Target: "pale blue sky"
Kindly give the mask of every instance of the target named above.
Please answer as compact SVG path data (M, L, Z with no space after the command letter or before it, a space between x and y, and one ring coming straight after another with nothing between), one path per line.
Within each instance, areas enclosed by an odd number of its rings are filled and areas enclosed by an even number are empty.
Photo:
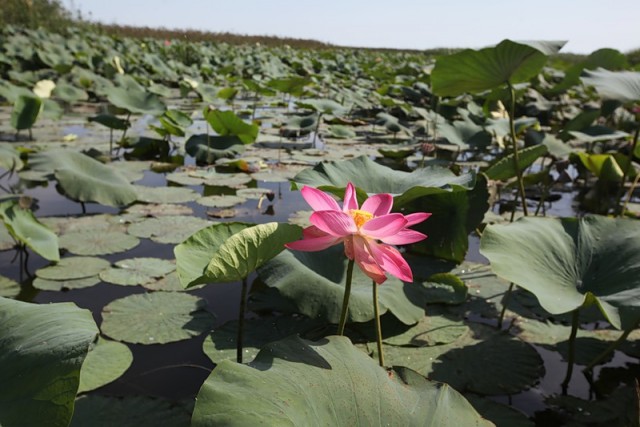
M588 53L602 47L615 48L624 52L640 47L640 0L528 0L460 0L456 1L400 0L329 0L315 1L293 0L186 0L179 1L151 0L63 0L64 4L81 10L85 16L97 21L127 25L189 29L256 35L271 35L313 39L345 46L382 47L423 49L437 47L465 47L476 48L495 44L505 38L517 40L569 40L563 52Z

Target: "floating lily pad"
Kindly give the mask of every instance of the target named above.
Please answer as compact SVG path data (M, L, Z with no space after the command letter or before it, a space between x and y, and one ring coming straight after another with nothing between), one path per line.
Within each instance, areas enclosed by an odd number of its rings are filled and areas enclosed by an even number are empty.
M68 280L85 278L98 275L102 271L110 267L110 263L104 259L93 257L70 257L61 259L57 264L39 269L35 273L37 277L50 280Z
M272 317L262 317L258 319L249 319L245 321L245 330L243 338L243 360L252 360L265 345L293 334L302 334L323 325L323 323L303 316L274 316ZM203 351L216 365L223 360L235 360L237 353L237 321L229 321L217 329L204 340Z
M95 230L87 230L74 232L64 234L58 239L61 247L76 255L92 256L112 254L126 251L135 247L140 243L139 239L131 235L122 232Z
M311 224L309 220L310 216L314 211L297 211L288 216L288 222L292 224L298 225L305 228L311 226Z
M465 397L483 417L492 422L498 427L535 427L535 423L524 414L521 412L511 407L494 401L487 398L483 398L476 395L466 394Z
M78 393L86 392L96 389L112 382L120 377L130 366L133 360L133 354L126 345L121 343L107 340L100 337L90 350L82 366L80 373L80 380Z
M100 283L100 279L98 275L76 279L62 280L53 280L36 277L33 281L32 286L37 289L49 291L60 291L66 289L80 289L90 287Z
M77 399L73 416L70 427L111 427L115 426L124 427L156 427L161 425L181 427L189 426L192 411L188 408L163 399L141 396L129 396L122 398L93 395L85 395Z
M492 395L513 394L531 387L543 376L545 371L542 359L535 349L528 344L507 335L496 334L478 343L451 350L440 356L434 364L430 378L450 384L458 391L468 391L484 395Z
M248 200L245 198L240 196L224 195L215 195L211 196L208 196L197 199L196 203L206 207L223 208L231 207L245 202Z
M161 278L157 280L150 282L142 284L143 288L153 291L176 291L178 292L185 291L184 287L181 284L176 271L172 271L172 272ZM190 290L199 288L202 286L194 286L196 287L190 288Z
M149 238L158 243L163 243L178 244L197 231L212 224L212 222L197 217L189 216L163 216L156 218L149 218L130 225L127 231L131 234L138 237Z
M250 174L254 180L261 182L287 182L295 176L296 172L292 171L280 170L271 169L263 171Z
M142 202L159 204L168 203L184 203L193 201L200 197L198 193L191 189L178 187L150 187L135 185L134 188L137 195L137 200Z
M193 211L190 207L178 204L137 204L130 207L126 211L127 214L136 214L142 216L149 216L153 217L168 216L189 215L193 213Z
M13 280L3 276L0 276L0 297L13 298L17 296L21 292L21 287L19 283Z
M416 324L402 333L384 338L385 343L392 345L423 347L446 344L454 342L470 330L461 320L452 319L444 315L440 314L438 309L435 307L427 307L427 315ZM383 325L383 334L388 330Z
M246 199L260 199L270 194L273 195L273 191L265 188L241 188L236 191L236 195L242 197Z
M117 261L114 267L104 270L100 274L100 279L109 283L126 286L140 285L151 282L166 275L175 270L175 264L168 260L153 258L134 258Z
M345 337L329 337L316 343L293 336L267 345L248 366L226 360L220 363L205 382L197 397L192 420L192 426L277 424L304 425L326 425L418 425L429 424L443 426L490 426L489 422L481 418L464 398L445 384L431 382L407 368L397 368L389 372L358 350ZM250 411L245 411L246 401L252 402ZM245 396L239 401L237 395Z
M214 319L213 314L208 311L205 300L185 293L164 292L135 294L113 301L103 308L101 331L106 335L116 340L138 344L161 344L184 340L201 334L211 329Z

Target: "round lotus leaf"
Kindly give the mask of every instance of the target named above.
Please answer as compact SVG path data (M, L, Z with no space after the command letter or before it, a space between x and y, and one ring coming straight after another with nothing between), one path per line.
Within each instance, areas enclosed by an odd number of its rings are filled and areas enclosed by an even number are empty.
M100 273L100 279L106 282L114 284L127 286L136 285L140 285L151 282L174 271L176 267L174 263L168 260L153 258L133 258L119 261L115 263L115 267L105 270Z
M233 218L237 216L238 216L238 211L235 209L216 209L212 210L207 210L206 214L210 217L215 218ZM249 215L249 212L245 210L245 214Z
M100 279L98 275L76 279L62 280L52 280L36 277L33 281L32 286L37 289L51 291L59 291L67 289L80 289L90 287L100 283Z
M388 371L353 346L347 338L332 336L317 342L306 341L296 336L290 337L271 343L264 347L252 362L245 366L225 359L217 366L203 385L197 397L192 419L192 426L226 425L243 426L263 424L268 425L386 425L489 426L493 424L481 418L467 401L448 385L432 382L406 367ZM246 410L247 402L251 402L251 410Z
M459 391L467 391L483 395L493 395L514 394L532 386L544 375L545 371L542 359L535 349L526 343L507 335L496 334L480 342L460 348L453 349L441 355L433 365L433 370L429 377L435 380L446 382Z
M104 339L99 337L97 342L89 351L80 371L80 380L78 393L94 390L119 378L130 366L133 360L133 355L130 349L124 344Z
M471 394L466 394L465 397L482 416L493 423L498 427L535 427L535 423L524 414L521 412L511 407L486 398Z
M211 329L214 321L214 315L208 311L205 300L189 294L173 292L157 292L153 293L135 294L113 301L103 308L101 331L106 335L116 340L138 344L162 344L184 340L201 334Z
M255 180L259 182L287 182L295 176L296 176L296 171L290 171L282 169L277 170L273 169L262 171L251 174L251 177Z
M260 199L270 194L273 196L273 191L268 189L262 188L241 188L236 191L236 195L248 199Z
M636 220L589 215L582 218L524 218L508 225L491 225L486 228L481 241L480 252L490 260L493 271L504 279L509 280L535 294L543 308L552 314L561 314L573 311L583 306L597 305L607 320L616 328L627 329L634 326L640 317L635 301L640 288L640 225ZM521 242L529 242L526 246Z
M137 195L137 200L142 202L159 204L166 203L184 203L194 201L200 197L198 193L191 189L179 187L149 187L138 185L133 185Z
M17 296L21 292L21 288L19 283L13 280L3 276L0 276L0 297L13 298Z
M179 244L191 235L203 228L212 225L212 222L197 217L189 216L165 216L156 218L149 218L129 226L128 232L133 235L139 237L149 238L156 242L161 243Z
M252 360L265 345L293 334L304 336L304 333L324 325L322 322L302 316L284 316L262 317L258 319L247 319L244 324L243 351L243 361ZM230 321L219 327L206 338L203 344L203 351L216 365L223 360L236 360L237 352L237 335L238 321Z
M346 280L347 261L342 245L337 245L318 252L284 251L258 269L258 275L269 288L266 292L253 295L253 308L258 309L274 309L279 311L300 313L312 318L321 317L331 323L338 324ZM394 277L389 277L379 289L380 315L385 314L388 310L404 324L414 324L424 316L425 301L420 293L422 288L419 284L405 283ZM375 318L371 301L372 281L356 266L353 271L351 294L347 319L351 322L366 322Z
M57 264L39 269L35 272L36 276L43 279L56 280L67 280L85 278L97 275L103 270L109 268L110 263L104 259L93 257L70 257L61 259Z
M461 337L468 333L469 329L462 320L455 320L450 318L445 315L439 315L436 311L435 307L428 307L426 316L415 325L404 332L393 336L388 336L384 338L384 342L391 345L396 345L420 347L448 344L454 342ZM388 330L383 326L383 334Z
M76 401L73 416L70 427L111 427L115 426L128 427L189 426L191 415L190 409L166 400L143 396L128 396L123 398L94 395L80 396Z
M181 284L176 271L172 271L172 272L161 278L157 280L150 282L142 284L143 288L153 291L175 291L179 292L187 290ZM205 285L198 285L200 286L191 287L189 290L198 289Z
M305 228L311 226L311 224L309 220L310 216L314 211L308 211L297 211L289 215L288 222L292 224L298 225Z
M112 168L118 171L130 182L134 182L140 180L144 177L144 172L150 170L151 161L136 161L130 160L126 161L116 161L109 164Z
M126 209L127 214L134 214L142 216L140 217L149 216L157 217L160 216L168 216L189 215L193 213L193 211L190 207L178 204L136 204Z
M173 183L186 186L192 186L203 185L205 179L198 177L190 176L189 172L183 171L181 172L176 172L170 173L166 175L166 180Z
M214 195L212 196L208 196L197 199L196 203L206 207L221 208L226 208L234 206L243 203L248 200L240 196L224 195Z
M107 214L98 214L96 215L85 215L78 217L47 217L41 218L42 222L58 234L63 234L72 232L91 231L99 230L102 231L124 231L125 227L120 221L118 216Z
M59 237L59 243L61 247L76 255L82 255L89 256L113 254L126 251L135 247L140 243L139 239L131 235L121 232L94 230L82 231L67 233Z

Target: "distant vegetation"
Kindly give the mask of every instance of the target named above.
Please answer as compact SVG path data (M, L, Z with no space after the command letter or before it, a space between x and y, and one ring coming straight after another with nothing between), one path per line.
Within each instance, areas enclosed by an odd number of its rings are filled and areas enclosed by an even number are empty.
M0 0L0 26L14 25L19 27L32 28L42 27L48 30L64 33L70 25L87 27L97 32L112 36L139 38L149 38L165 40L177 40L193 42L222 42L234 45L254 44L258 43L267 46L280 46L287 45L293 48L314 49L330 49L343 47L316 40L291 38L265 35L246 35L223 32L212 32L192 30L125 26L92 22L84 18L80 11L68 11L59 0ZM438 56L451 54L463 49L458 48L446 48L442 47L423 50L378 48L358 48L373 51L387 52L400 51L417 53L421 52L428 56ZM586 55L569 53L560 53L551 59L551 65L561 69L565 69L585 59ZM629 64L633 66L640 64L640 48L627 53Z

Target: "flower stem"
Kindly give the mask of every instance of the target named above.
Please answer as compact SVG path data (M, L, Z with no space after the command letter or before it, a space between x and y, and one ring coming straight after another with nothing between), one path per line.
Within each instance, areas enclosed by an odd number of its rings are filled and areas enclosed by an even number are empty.
M583 370L584 373L589 372L597 365L607 358L610 353L618 348L621 343L625 341L628 336L637 326L639 322L637 322L626 330L621 335L617 340L613 342L601 353L586 366Z
M510 134L513 146L514 163L514 167L516 171L519 191L524 215L528 217L528 212L526 204L526 198L522 172L519 163L519 155L517 143L517 138L515 130L514 118L515 112L515 90L509 81L507 84L510 92L510 107L508 112L509 118Z
M498 320L497 327L498 330L501 330L505 314L510 297L514 286L514 282L511 282L508 289L503 298L502 305L502 309Z
M241 299L240 304L239 315L238 319L237 342L237 363L243 363L243 346L244 324L246 307L247 285L247 280L245 276L242 281Z
M346 323L351 286L353 271L354 264L354 260L349 260L347 270L346 282L343 300L342 307L341 315L339 323L338 331L338 335L344 335L344 331Z
M566 375L561 385L562 387L562 394L567 396L568 386L572 376L574 362L575 356L575 341L579 324L579 308L574 310L572 314L572 327L569 339L569 343L568 362Z
M378 298L378 284L374 281L372 281L373 289L373 300L375 319L375 323L377 343L377 348L379 364L382 368L385 364L382 344L382 334L381 329L379 309Z
M617 202L616 207L617 211L617 216L621 216L624 212L623 208L619 206L624 194L624 186L626 179L630 174L633 167L633 163L632 165L635 150L637 145L640 132L640 127L638 127L635 132L630 152L628 158L628 163L623 173L621 180L620 188L616 200Z

